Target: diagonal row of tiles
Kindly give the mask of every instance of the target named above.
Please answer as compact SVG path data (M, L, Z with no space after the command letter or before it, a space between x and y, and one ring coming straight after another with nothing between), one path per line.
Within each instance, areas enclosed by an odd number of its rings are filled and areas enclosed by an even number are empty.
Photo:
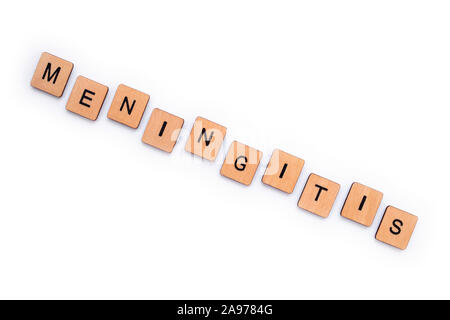
M36 88L58 97L62 96L73 68L73 63L44 52L41 56L30 84ZM96 120L109 90L107 86L84 77L78 76L65 108L90 120ZM184 123L183 119L160 109L154 108L141 140L147 144L169 153L172 152ZM262 158L262 152L234 140L230 147L220 171L221 175L246 185L250 185ZM325 218L329 215L341 186L337 183L315 174L310 174L298 202L298 207ZM280 150L274 150L261 182L287 193L292 193L294 189L304 165L304 160ZM224 126L197 116L185 147L186 151L211 161L216 159L227 131ZM121 84L116 91L108 113L108 118L133 128L138 128L150 97L149 95ZM371 226L383 197L382 193L359 183L353 183L341 211L342 216L365 226ZM388 205L376 234L376 239L401 249L406 249L418 219L416 216Z

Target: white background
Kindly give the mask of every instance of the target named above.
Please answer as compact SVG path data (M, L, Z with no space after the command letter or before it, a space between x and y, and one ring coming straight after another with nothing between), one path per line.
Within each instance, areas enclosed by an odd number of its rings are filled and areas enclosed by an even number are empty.
M69 4L59 1L8 2L2 5L0 24L2 44L0 56L1 69L0 248L0 298L288 298L450 298L450 242L448 121L450 98L450 1L158 1L129 1L77 1ZM191 157L183 148L196 115L205 117L229 128L221 154L213 164ZM288 195L262 184L260 180L273 148L279 148L307 160L294 194ZM59 99L32 88L30 81L41 52L46 51L73 62L75 67L63 97ZM265 155L251 186L247 188L219 175L224 153L234 139L261 150ZM153 107L158 107L186 119L184 129L172 154L167 154L143 144L140 139ZM340 217L340 210L350 185L354 180L384 192L384 198L373 225L367 228ZM84 75L111 88L97 122L92 122L65 110L65 105L77 75ZM313 172L340 183L342 187L330 217L326 220L297 208L297 201L308 175ZM420 217L407 251L398 250L373 239L385 206L393 205ZM135 130L105 118L114 93L120 82L152 95L139 129Z

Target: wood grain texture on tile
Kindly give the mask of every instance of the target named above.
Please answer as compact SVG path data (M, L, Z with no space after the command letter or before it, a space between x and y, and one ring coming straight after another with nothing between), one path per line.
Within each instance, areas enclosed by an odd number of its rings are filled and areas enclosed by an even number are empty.
M33 76L31 81L31 85L36 88L57 97L61 97L65 89L73 68L73 63L70 62L45 52L44 51L41 55Z
M383 193L356 182L352 184L349 192L341 211L342 216L365 226L369 226L372 224L383 197Z
M185 147L185 150L202 158L212 161L217 157L226 134L227 129L223 126L201 117L197 117L194 123L189 137Z
M288 193L292 193L294 189L304 165L305 161L302 159L277 149L273 151L273 152L270 160L268 164L262 180L263 183L269 185L282 191Z
M337 183L322 177L315 174L310 174L299 200L298 207L320 216L324 218L328 217L330 213L339 191L340 185Z
M183 119L174 115L157 108L155 108L152 113L145 130L142 139L143 142L166 152L171 153L178 139L179 135L184 123Z
M79 76L76 81L66 105L66 109L93 121L96 120L101 109L105 99L108 92L108 87L89 79L82 76Z
M118 87L110 107L108 114L108 118L111 119L135 129L138 128L144 112L147 106L150 96L142 92L122 84L121 83Z
M418 220L418 217L409 213L399 209L392 206L388 206L385 211L384 215L381 222L376 234L376 239L385 243L403 250L407 248L409 242Z
M231 145L229 149L226 157L220 171L221 175L229 178L245 185L250 185L252 181L260 162L262 156L262 152L241 143L234 141Z

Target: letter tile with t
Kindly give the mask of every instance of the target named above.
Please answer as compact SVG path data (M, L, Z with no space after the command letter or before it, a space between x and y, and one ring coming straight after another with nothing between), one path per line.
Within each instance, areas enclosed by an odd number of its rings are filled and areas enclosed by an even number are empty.
M262 156L262 152L241 143L234 141L230 147L221 169L221 175L229 178L245 185L250 185L252 181L260 162Z
M336 198L340 188L340 185L337 183L322 177L315 174L310 174L299 200L298 207L325 218L329 216L331 210Z

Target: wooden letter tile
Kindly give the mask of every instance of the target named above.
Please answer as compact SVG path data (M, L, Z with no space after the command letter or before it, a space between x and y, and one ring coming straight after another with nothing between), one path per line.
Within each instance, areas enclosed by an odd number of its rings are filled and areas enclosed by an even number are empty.
M61 97L64 91L73 68L73 63L62 59L45 52L42 53L31 82L32 86L57 97Z
M104 85L98 83L82 76L79 76L76 81L66 105L66 109L70 111L80 115L88 119L92 120L96 120L104 101L108 91L108 87Z
M294 189L305 162L304 160L282 151L277 149L278 150L274 150L262 180L263 183L269 185L287 193L292 193Z
M212 161L216 158L226 134L227 129L224 127L218 124L203 118L197 117L192 128L191 132L185 147L186 151L201 157L208 160Z
M410 239L417 223L418 217L409 213L388 205L385 212L377 232L376 235L376 239L383 242L403 250L407 248Z
M308 179L301 195L298 203L298 207L325 218L329 216L331 210L336 198L340 188L339 184L332 181L319 176L315 174L311 174Z
M121 84L118 88L113 99L111 106L108 113L108 118L116 121L135 129L139 126L140 122L149 100L150 96L144 93Z
M341 215L344 217L366 226L370 226L374 219L383 197L383 193L356 182L352 184L352 185L346 200L341 211Z
M240 143L235 140L230 147L221 169L220 173L224 176L246 185L250 185L252 181L260 162L262 156L262 152Z
M184 123L183 119L159 109L155 108L153 111L149 120L142 139L143 142L164 151L169 153L172 152Z

